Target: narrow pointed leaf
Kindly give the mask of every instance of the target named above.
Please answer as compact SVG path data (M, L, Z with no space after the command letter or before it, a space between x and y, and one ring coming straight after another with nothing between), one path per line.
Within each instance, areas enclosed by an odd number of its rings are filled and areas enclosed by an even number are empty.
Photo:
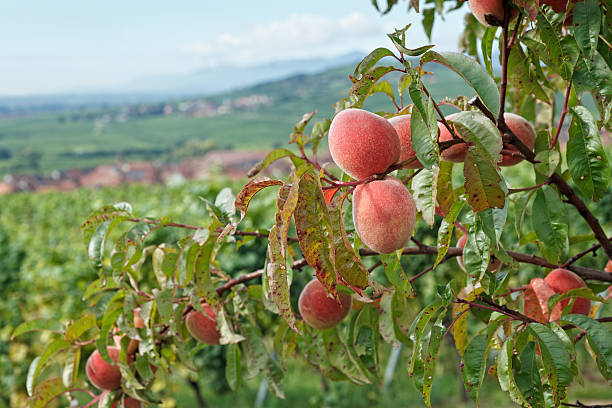
M437 62L450 68L463 78L476 92L487 108L495 114L499 111L499 91L495 82L489 74L478 62L471 58L462 54L453 52L446 52L438 53L433 51L429 51L421 57L421 65L430 62Z

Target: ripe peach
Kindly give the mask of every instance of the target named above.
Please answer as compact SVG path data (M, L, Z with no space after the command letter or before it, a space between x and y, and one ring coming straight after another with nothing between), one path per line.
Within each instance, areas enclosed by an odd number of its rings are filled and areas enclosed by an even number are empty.
M202 314L201 312L194 310L188 313L186 320L186 325L188 330L193 337L201 342L211 345L219 345L221 335L217 328L216 314L209 304L203 302L202 306L206 314Z
M512 113L504 113L504 118L511 131L531 150L533 150L535 144L536 134L534 128L527 120L520 116ZM505 145L504 149L512 153L517 153L517 155L503 153L501 161L498 165L502 166L511 166L517 164L523 160L522 156L518 155L519 151L514 145Z
M127 397L124 397L123 407L126 408L141 408L141 402L133 398L129 397L125 396ZM111 391L104 391L99 401L98 407L101 408L103 405L103 401L105 394L107 394ZM118 408L119 406L119 401L115 401L112 406L112 408Z
M489 264L487 270L491 272L497 272L501 266L501 261L491 254ZM462 235L457 242L457 247L463 248L465 247L467 240L467 234ZM466 271L462 256L457 257L457 261L460 267L464 272Z
M468 147L466 143L460 143L451 146L443 151L441 153L441 158L446 161L453 162L464 162ZM453 139L452 135L447 128L443 125L439 126L440 132L439 141L441 142L451 140ZM445 117L446 121L452 121L458 113L454 113ZM456 131L457 136L462 137Z
M560 304L556 304L549 316L548 299L556 293L542 278L534 278L526 288L524 292L524 314L533 319L542 323L557 320L560 316L561 318L562 308Z
M121 375L119 367L116 365L112 365L105 361L96 349L88 359L86 365L86 373L90 381L99 389L112 390L120 387L121 383ZM112 361L117 362L120 350L118 347L108 347L107 350Z
M395 129L385 118L361 109L347 109L335 115L329 130L329 149L334 162L346 173L356 179L362 179L377 173L384 172L390 166L396 163L399 159L401 150L399 138Z
M401 148L401 153L398 161L402 162L413 158L413 161L403 167L405 168L414 169L424 168L423 166L416 157L416 154L412 147L410 124L411 115L401 115L389 119L389 123L391 123L395 129L399 137Z
M565 269L559 268L550 272L544 279L547 284L557 293L565 293L572 289L584 288L586 285L584 281L577 275L575 273ZM588 315L590 308L590 300L585 298L576 298L572 308L571 313L578 314ZM568 305L571 299L565 299L560 302L562 308Z
M139 313L141 309L138 307L134 309L133 317L134 315L134 327L138 329L145 329L145 323ZM134 354L138 348L139 340L131 339L127 347L127 354L130 355ZM121 346L121 340L123 337L123 335L114 335L113 338L116 346L120 348ZM115 327L113 332L120 332L119 328Z
M415 204L409 191L400 181L394 178L388 177L382 180L378 180L357 186L354 192L352 214L356 231L363 242L374 251L381 253L390 253L403 247L412 236L415 223Z
M317 279L313 279L305 286L300 295L298 302L298 307L301 315L305 322L315 329L327 329L335 326L341 322L348 314L351 308L352 298L348 295L341 293L337 293L341 303L336 302L336 300L328 296L325 287Z
M568 0L542 0L542 3L548 5L557 13L565 12L567 8L568 4Z
M504 15L504 11L503 0L469 0L469 6L474 16L485 26L499 26L503 25ZM517 16L518 10L513 8L511 14L510 21Z

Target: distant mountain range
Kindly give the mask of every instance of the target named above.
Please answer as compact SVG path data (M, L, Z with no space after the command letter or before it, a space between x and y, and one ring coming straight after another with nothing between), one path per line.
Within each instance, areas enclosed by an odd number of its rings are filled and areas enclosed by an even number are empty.
M356 64L364 55L359 52L352 52L338 57L284 60L253 66L229 66L201 69L185 75L167 75L139 78L119 86L97 90L93 92L22 96L0 96L0 115L28 113L58 112L68 110L88 109L138 103L164 101L192 96L208 96L247 87L266 82L282 79L301 74L312 74L340 66Z

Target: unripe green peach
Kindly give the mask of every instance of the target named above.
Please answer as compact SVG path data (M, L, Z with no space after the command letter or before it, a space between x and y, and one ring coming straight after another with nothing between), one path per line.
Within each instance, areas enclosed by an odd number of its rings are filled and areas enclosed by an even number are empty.
M404 165L404 168L415 169L423 168L423 166L418 159L412 145L410 123L411 115L401 115L389 119L389 121L396 131L399 137L401 149L401 153L398 162L403 162L409 160L414 160L408 164Z
M512 132L532 151L535 145L536 134L532 125L524 118L513 113L504 113L504 118L506 123ZM516 147L512 145L504 145L504 150L509 151L501 154L502 158L499 164L501 166L511 166L520 162L524 159Z
M119 388L121 385L121 373L119 368L117 365L113 365L105 361L97 350L95 350L88 359L86 365L86 374L93 385L100 389L109 390L113 390ZM116 347L107 347L108 353L112 361L116 363L119 355L120 349Z
M413 199L407 188L398 180L394 178L388 177L382 180L378 180L357 186L353 196L353 207L352 211L355 228L362 241L371 249L379 253L390 253L403 247L410 239L414 229L416 213Z
M205 312L205 314L195 310L190 311L186 318L186 325L188 330L193 337L203 343L213 345L219 345L221 335L217 328L216 314L209 304L203 302L202 306Z
M550 272L544 279L547 284L557 293L565 293L572 289L586 288L586 284L580 277L573 272L562 268L558 268ZM576 298L572 308L571 313L578 314L588 315L590 310L590 300L585 298ZM568 305L571 299L565 299L560 302L562 308Z
M298 302L298 307L301 315L305 322L315 329L327 329L335 326L341 322L348 314L351 308L352 298L348 295L341 293L337 293L341 303L336 302L336 300L328 296L325 287L317 279L313 279L305 286L300 295Z
M503 0L469 0L469 6L474 16L485 26L499 26L503 25L504 17L504 9ZM518 10L512 8L510 20L514 19L518 15Z
M377 173L384 172L390 166L396 163L400 156L400 144L398 135L394 128L385 118L361 109L346 109L335 116L330 126L329 133L329 149L334 162L346 173L356 179L362 179Z

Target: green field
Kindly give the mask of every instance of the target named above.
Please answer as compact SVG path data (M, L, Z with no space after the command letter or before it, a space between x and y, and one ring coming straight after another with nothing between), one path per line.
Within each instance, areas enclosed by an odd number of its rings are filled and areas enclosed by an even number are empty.
M0 119L0 176L9 173L48 173L54 170L64 170L72 168L90 168L103 163L114 162L120 155L124 161L137 160L160 160L179 159L176 154L189 140L207 141L214 149L259 150L285 145L295 123L306 113L317 109L320 113L315 117L321 119L333 115L333 103L347 96L351 84L348 75L354 67L342 67L312 75L300 75L205 99L215 102L256 94L268 96L274 102L268 106L261 106L252 110L236 110L224 115L200 118L180 116L176 114L151 116L130 119L126 122L111 121L102 125L93 118L117 113L119 108L77 114L84 120L69 120L74 113L52 114ZM461 93L469 96L473 93L458 76L443 67L432 65L435 73L428 85L434 97L455 96ZM373 111L394 109L392 103L383 95L376 95L368 99L365 108Z

